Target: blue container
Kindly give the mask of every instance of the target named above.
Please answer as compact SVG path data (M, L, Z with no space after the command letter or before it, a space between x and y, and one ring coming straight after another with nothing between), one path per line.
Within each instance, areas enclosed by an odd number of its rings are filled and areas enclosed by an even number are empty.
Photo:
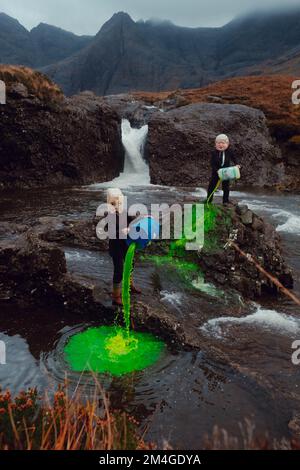
M160 230L160 226L158 222L152 217L147 216L142 218L136 222L130 225L130 231L127 240L127 244L130 245L135 242L137 244L138 248L142 249L146 248L148 244L152 241L159 239Z

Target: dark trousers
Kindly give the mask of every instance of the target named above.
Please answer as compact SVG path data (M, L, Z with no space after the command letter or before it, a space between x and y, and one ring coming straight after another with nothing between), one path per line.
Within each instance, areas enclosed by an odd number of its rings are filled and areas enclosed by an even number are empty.
M113 281L113 285L121 285L123 276L123 271L125 258L128 250L128 246L125 240L121 240L115 239L117 240L109 240L109 253L113 261L114 268Z
M124 262L126 254L125 252L119 252L111 254L111 255L113 262L114 267L113 282L114 285L121 285L122 281L123 275Z
M211 176L207 194L207 200L209 199L209 202L213 202L213 194L210 199L209 198L210 196L214 190L219 180L219 177L217 172L213 172ZM228 203L229 201L230 185L229 181L224 181L222 182L223 196L223 203Z

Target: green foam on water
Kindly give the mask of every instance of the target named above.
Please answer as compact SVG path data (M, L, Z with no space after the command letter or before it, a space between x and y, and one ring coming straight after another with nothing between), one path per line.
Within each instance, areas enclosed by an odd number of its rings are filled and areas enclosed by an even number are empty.
M76 372L89 371L100 373L109 373L115 376L121 376L128 373L142 370L154 364L160 357L165 347L164 343L149 333L129 332L126 329L114 326L102 326L88 329L71 337L64 349L65 357L71 369Z

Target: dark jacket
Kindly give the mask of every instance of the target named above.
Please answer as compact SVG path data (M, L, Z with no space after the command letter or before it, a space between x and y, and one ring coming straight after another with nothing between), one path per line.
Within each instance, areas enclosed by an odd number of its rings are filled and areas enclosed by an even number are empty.
M119 215L120 214L116 213L116 219L114 219L114 215L109 215L108 218L112 217L111 220L112 223L116 222L116 239L109 239L109 253L111 256L116 255L124 256L126 253L128 248L127 241L126 239L120 239L119 236L119 227L120 223L119 219ZM136 217L129 216L127 212L127 226L128 228L130 224Z
M237 161L235 156L234 153L231 148L228 148L228 149L224 151L225 153L225 161L223 167L222 164L222 156L223 152L216 150L212 151L211 156L211 161L212 173L216 172L221 168L225 168L229 167L233 165L237 165Z

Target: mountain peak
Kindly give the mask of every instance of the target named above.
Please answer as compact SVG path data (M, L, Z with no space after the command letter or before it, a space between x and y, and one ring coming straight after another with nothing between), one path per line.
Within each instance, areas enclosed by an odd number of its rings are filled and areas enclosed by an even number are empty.
M122 24L135 24L135 23L128 13L121 11L116 13L103 25L102 29L108 27L114 26Z
M228 23L223 27L225 28L233 26L239 26L243 23L247 23L255 21L272 21L277 19L294 18L292 16L299 17L300 13L300 6L298 5L290 6L280 5L271 9L264 7L253 9L249 9L234 18Z
M57 27L44 22L40 22L36 27L37 28L46 28L61 29Z
M132 18L131 17L128 13L121 11L119 11L113 15L109 21L113 20L116 21L121 21L119 20L125 21L123 20L133 22Z
M30 32L33 34L41 33L46 32L50 32L53 34L60 34L76 36L74 33L67 31L59 27L42 22L40 22L36 27L32 28Z
M52 30L54 31L62 29L52 25L50 25L46 23L42 22L39 23L39 24L31 29L31 33L33 31L48 30Z
M10 20L17 21L16 19L5 13L0 11L0 17L4 19Z
M116 13L106 22L105 22L96 36L97 37L103 33L109 31L113 28L119 27L124 25L129 26L134 25L136 24L127 12L120 11Z
M20 30L28 32L26 28L20 24L18 20L3 12L0 12L0 17L1 27L8 27L8 28L12 27L20 29Z

